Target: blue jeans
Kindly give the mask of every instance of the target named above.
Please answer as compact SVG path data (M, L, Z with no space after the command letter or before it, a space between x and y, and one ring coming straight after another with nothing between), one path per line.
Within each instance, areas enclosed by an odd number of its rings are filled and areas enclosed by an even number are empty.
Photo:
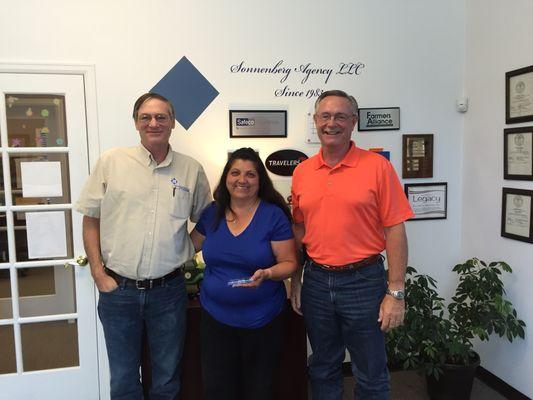
M183 277L181 273L159 287L143 290L121 284L110 293L100 292L98 307L99 316L103 326L109 362L111 381L111 400L133 400L144 399L139 376L139 371L141 360L141 345L143 329L146 329L152 364L152 384L150 395L150 400L174 400L180 389L179 365L183 351L186 323L186 311L187 297Z
M306 328L313 353L309 363L309 373L314 400L341 400L343 396L343 384L342 365L345 355L345 350L348 349L351 359L352 372L356 379L356 387L354 391L354 399L363 400L376 400L389 399L390 390L384 339L384 335L378 322L379 308L387 287L382 258L376 263L359 269L337 272L326 271L306 261L301 299Z

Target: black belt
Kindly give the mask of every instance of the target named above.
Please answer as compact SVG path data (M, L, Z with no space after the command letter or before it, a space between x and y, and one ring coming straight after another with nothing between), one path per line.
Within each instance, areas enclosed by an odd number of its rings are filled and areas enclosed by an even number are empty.
M375 263L382 258L381 254L377 254L359 261L340 266L332 266L318 263L311 259L309 260L312 265L324 270L336 272L340 272L350 270L354 270L362 268L371 265Z
M163 286L165 282L181 274L182 268L181 266L175 270L167 274L162 277L154 279L137 280L124 277L118 274L112 270L104 266L106 274L113 278L117 283L119 285L131 286L135 287L140 290L150 289L156 287Z

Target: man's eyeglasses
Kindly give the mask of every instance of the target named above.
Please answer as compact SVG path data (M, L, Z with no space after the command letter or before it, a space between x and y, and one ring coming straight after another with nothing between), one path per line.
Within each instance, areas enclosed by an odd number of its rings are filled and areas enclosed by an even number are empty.
M170 116L167 114L143 114L139 115L138 120L140 123L148 125L153 120L151 119L155 118L156 122L160 124L166 124L170 122Z
M324 122L324 123L330 121L331 117L336 122L340 123L344 123L354 116L354 114L350 114L350 115L342 113L333 114L333 115L329 113L323 113L319 114L316 114L316 118L317 117L319 121Z

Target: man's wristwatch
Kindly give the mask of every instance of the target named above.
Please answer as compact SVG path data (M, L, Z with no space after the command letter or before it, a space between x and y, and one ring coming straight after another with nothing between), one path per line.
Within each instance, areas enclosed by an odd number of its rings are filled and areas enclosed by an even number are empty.
M391 290L388 288L387 287L386 294L390 295L394 298L398 300L402 300L405 298L405 294L404 290Z

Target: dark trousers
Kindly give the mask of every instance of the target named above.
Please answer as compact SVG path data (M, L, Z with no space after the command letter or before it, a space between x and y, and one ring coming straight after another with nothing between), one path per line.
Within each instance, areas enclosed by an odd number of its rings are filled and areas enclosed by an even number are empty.
M265 326L255 329L238 328L229 326L216 321L208 312L202 309L201 332L201 348L202 374L204 393L204 400L270 400L274 399L275 388L274 379L279 362L282 336L283 318L282 313Z

